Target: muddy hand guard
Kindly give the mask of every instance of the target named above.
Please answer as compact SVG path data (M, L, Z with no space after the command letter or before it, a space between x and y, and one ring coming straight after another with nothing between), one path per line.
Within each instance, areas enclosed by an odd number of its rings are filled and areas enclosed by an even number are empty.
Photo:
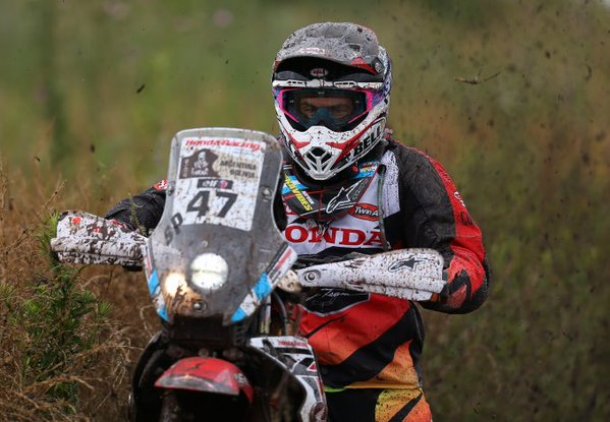
M145 237L135 232L131 231L119 222L114 220L109 220L81 211L71 211L63 214L58 222L56 238L51 239L51 249L56 252L61 263L84 264L114 264L132 267L140 267L142 263L142 247L146 241Z
M410 300L423 301L431 299L433 294L441 292L446 283L443 279L443 258L438 252L432 249L404 249L343 261L315 265L292 271L280 282L279 287L286 291L296 293L303 287L315 287L338 288L373 293Z

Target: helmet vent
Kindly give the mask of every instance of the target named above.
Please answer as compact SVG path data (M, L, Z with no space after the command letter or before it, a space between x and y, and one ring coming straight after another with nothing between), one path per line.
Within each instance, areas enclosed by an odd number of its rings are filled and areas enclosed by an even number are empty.
M329 153L322 148L316 147L317 148L312 148L308 155L311 155L317 158L324 158L325 155L330 155Z
M329 162L332 158L332 154L324 149L319 147L313 147L310 151L306 153L305 160L317 167L318 166L325 166L325 163Z

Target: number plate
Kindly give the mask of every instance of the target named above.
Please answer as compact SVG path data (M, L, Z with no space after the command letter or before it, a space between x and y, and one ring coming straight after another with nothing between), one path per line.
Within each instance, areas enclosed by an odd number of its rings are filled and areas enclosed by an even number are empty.
M180 149L180 160L176 182L174 204L174 213L179 213L183 218L182 224L210 224L226 226L247 231L251 230L256 204L266 144L259 141L236 138L201 137L201 138L183 138Z

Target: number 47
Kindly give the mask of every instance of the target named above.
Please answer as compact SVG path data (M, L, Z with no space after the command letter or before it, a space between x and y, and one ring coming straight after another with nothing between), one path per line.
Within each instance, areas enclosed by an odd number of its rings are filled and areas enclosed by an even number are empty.
M196 212L198 213L197 217L202 217L208 214L210 210L210 190L200 190L187 205L187 212ZM226 200L217 214L218 217L225 217L228 212L235 202L238 195L235 193L215 190L215 198L226 198Z

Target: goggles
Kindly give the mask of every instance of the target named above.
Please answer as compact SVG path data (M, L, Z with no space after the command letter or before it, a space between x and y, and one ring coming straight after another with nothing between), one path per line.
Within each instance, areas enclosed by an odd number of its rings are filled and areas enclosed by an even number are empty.
M340 132L349 131L362 121L373 107L373 94L370 90L361 89L347 90L323 88L285 88L278 91L277 100L280 110L284 113L291 124L296 130L305 131L313 126L324 126L333 131Z

